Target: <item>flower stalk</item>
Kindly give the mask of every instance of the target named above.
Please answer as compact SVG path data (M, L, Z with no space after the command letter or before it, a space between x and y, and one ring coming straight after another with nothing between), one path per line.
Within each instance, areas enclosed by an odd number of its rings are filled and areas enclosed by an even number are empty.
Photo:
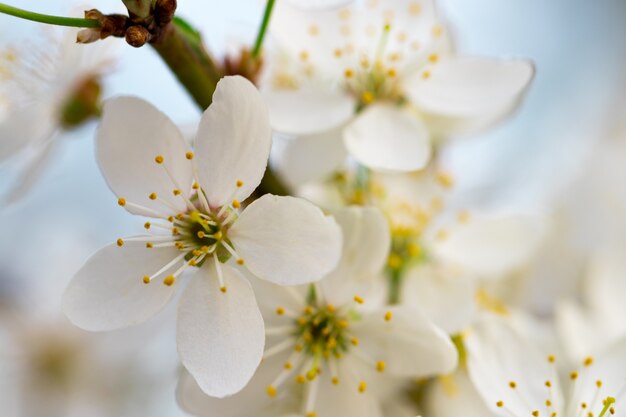
M36 22L60 26L84 28L97 28L101 26L101 23L97 20L93 19L75 18L49 15L37 13L14 7L6 4L0 3L0 13L1 13Z
M266 6L260 28L259 29L252 52L252 57L257 58L260 56L262 45L266 34L273 9L276 0L268 0Z

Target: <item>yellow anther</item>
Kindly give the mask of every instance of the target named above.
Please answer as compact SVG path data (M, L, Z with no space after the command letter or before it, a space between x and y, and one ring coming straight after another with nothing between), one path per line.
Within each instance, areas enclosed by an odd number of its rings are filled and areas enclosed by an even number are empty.
M118 239L117 239L116 243L118 244L116 245L120 247L124 245L124 240L120 238Z
M391 254L388 258L388 266L393 269L399 269L402 264L402 259L399 255L395 254Z
M497 407L502 407L504 406L504 402L502 401L497 401L496 403Z
M335 306L332 304L327 304L326 308L329 313L334 313L336 310Z
M609 411L611 415L614 415L615 413L615 409L614 407L610 407Z
M197 266L197 261L194 259L192 259L188 262L189 266Z
M316 25L312 25L308 27L308 32L310 36L317 36L319 33L319 27Z
M146 248L150 249L153 248L153 244L151 242L147 242L146 244Z
M434 37L438 37L442 36L443 32L443 28L441 25L437 25L432 28L432 33Z
M531 411L533 412L531 413L533 417L538 417L539 415L539 411L537 410L533 410L535 411Z
M175 247L180 250L184 249L184 244L181 242L175 242Z
M197 237L201 239L205 237L206 233L203 231L198 231L197 233Z
M361 101L366 104L371 104L374 100L374 95L369 91L364 91L361 95Z
M314 411L311 411L307 412L307 413L305 417L317 417L317 415Z
M429 54L428 60L433 64L438 62L439 60L439 56L436 54L431 54L430 56Z
M144 284L148 284L152 281L151 280L149 276L144 276L143 279L142 278Z
M586 357L583 362L583 365L587 367L592 365L593 363L593 359L590 355L589 357Z
M454 183L454 179L450 173L442 171L438 171L436 175L436 179L440 185L446 188L450 188L453 187Z
M355 337L354 336L351 340L351 344L355 346L358 346L359 344L359 339Z
M204 253L208 253L209 251L209 247L205 245L206 246L203 246L199 249Z
M157 194L154 192L153 192L149 194L149 199L154 200L158 199L157 198Z
M186 159L191 160L194 158L194 153L190 151L187 151L185 155Z
M164 161L164 157L161 155L157 155L154 160L158 164L162 164Z
M127 205L126 204L126 200L123 198L119 198L118 201L118 205L123 206Z
M395 77L396 77L397 73L395 69L393 68L389 68L387 71L387 76L392 78Z
M343 319L341 320L339 320L338 323L339 327L343 329L347 328L349 326L349 322L347 320Z
M316 368L312 369L311 368L308 372L307 370L306 376L307 380L312 381L317 377L318 373Z
M358 386L358 390L360 393L364 393L366 391L367 387L367 386L366 382L362 381L361 381Z
M601 380L597 380L596 383L597 388L601 388L603 384Z
M344 76L347 78L351 78L355 75L354 74L353 70L349 68L344 71Z
M582 409L586 409L587 408L587 404L584 402L582 402L581 405L580 405Z
M222 293L226 293L227 292L227 288L226 286L222 286L221 288L220 286L220 290Z
M179 233L179 232L178 228L174 227L171 230L172 235L178 235Z
M277 307L276 310L276 314L280 316L284 315L285 311L284 308L280 307Z
M151 223L149 222L145 222L144 224L144 228L146 229L150 229L151 225Z
M181 190L177 189L174 189L172 192L174 196L177 196L181 194Z
M428 70L424 70L426 71L423 71L421 76L422 76L423 79L429 79L431 76L431 72Z
M364 303L364 299L361 297L357 295L354 296L354 301L359 304L363 304Z
M238 258L240 259L237 259L236 263L239 265L243 265L245 264L245 260L242 258Z
M277 393L277 391L275 387L271 385L269 385L266 390L268 396L271 397L275 397Z
M545 401L545 403L547 407L551 407L552 405L551 399L550 401L549 399Z
M304 50L300 52L299 57L301 60L306 62L309 59L309 55L308 51Z
M385 321L389 322L390 321L392 320L393 316L393 315L391 311L387 311L384 316Z
M303 350L303 346L299 344L297 344L294 346L294 350L297 352L301 352Z
M339 18L342 20L346 20L350 18L350 10L344 8L339 11Z
M547 357L549 363L555 363L556 359L557 358L553 355L549 355L548 358Z
M570 373L570 379L572 380L576 380L578 377L578 373L574 371Z
M414 2L409 5L409 14L414 16L419 14L420 13L422 9L420 4L416 2Z
M173 216L168 216L167 220L171 223L173 223L175 219Z
M221 231L218 231L212 235L213 238L217 240L218 240L222 239L223 235Z
M244 184L243 181L239 180L237 180L236 183L237 188L241 188Z
M378 361L376 364L376 370L379 372L383 372L385 370L386 364L384 361Z
M307 306L303 309L304 313L304 314L309 315L313 313L313 308L311 306Z
M517 386L516 382L515 381L511 381L509 382L509 386L511 389L515 389Z
M337 48L334 51L334 55L336 58L340 58L342 55L343 54L341 49Z
M549 388L553 387L552 386L552 384L550 380L546 380L545 382L545 386Z
M295 381L300 384L302 384L306 382L306 379L304 375L300 374L296 376Z
M338 385L340 381L338 377L336 376L335 376L331 378L331 381L333 385Z
M198 190L200 187L198 183L196 182L194 182L192 186L192 187L194 190Z
M163 282L163 283L168 286L172 286L174 284L175 280L174 276L172 275L170 275L166 277L165 278Z
M232 207L236 209L239 209L241 206L240 202L238 200L234 199L232 202Z
M418 244L414 243L409 243L407 246L407 251L410 257L416 257L420 256L421 252L421 248Z

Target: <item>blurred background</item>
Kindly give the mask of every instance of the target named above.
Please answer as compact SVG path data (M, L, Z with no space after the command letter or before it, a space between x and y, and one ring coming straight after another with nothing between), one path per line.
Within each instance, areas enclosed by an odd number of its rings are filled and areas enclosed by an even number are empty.
M2 416L150 416L155 417L184 415L176 407L174 391L178 370L174 338L174 308L170 308L142 327L104 334L90 334L75 328L60 314L60 297L68 281L89 255L102 246L141 229L142 224L117 206L116 199L104 183L93 156L94 123L73 133L55 155L55 161L34 190L23 201L0 209L0 402ZM458 175L458 198L487 206L504 206L569 214L575 223L597 231L601 223L613 233L625 231L622 216L610 224L606 215L588 208L598 184L584 181L604 173L600 181L610 189L624 188L626 153L608 168L605 157L615 156L614 145L626 141L626 2L622 0L585 1L581 0L472 0L440 0L441 12L452 28L460 53L500 57L525 57L534 60L538 73L525 102L514 116L482 136L455 141L443 157ZM193 124L201 113L150 47L134 49L118 39L107 39L120 53L114 71L107 77L105 96L128 94L144 97L180 124ZM257 0L179 0L179 14L198 27L215 55L220 56L233 44L253 39L264 5ZM63 15L92 7L108 13L125 11L121 2L98 0L80 5L70 0L54 1L13 0L15 6L44 13ZM0 14L0 48L41 40L41 26ZM538 285L528 293L545 295L528 304L544 313L549 310L550 296L572 283L577 271L559 271L545 288L545 272L537 274ZM7 188L12 167L0 166L0 192ZM581 242L588 242L588 231L583 231Z

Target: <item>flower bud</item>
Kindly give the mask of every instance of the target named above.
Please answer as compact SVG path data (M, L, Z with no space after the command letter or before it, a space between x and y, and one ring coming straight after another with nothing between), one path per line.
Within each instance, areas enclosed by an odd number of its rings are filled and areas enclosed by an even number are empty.
M155 0L122 0L128 11L130 17L132 21L137 22L141 21L151 15L152 10Z
M130 26L126 31L125 36L126 42L130 45L134 47L140 47L151 40L151 36L150 32L142 26L134 25L136 26Z

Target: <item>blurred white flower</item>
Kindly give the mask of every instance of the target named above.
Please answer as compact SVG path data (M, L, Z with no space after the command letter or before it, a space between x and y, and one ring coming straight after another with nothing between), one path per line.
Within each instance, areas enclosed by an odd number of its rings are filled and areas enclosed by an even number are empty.
M267 162L271 139L267 111L255 87L242 77L226 77L218 84L213 103L202 117L193 153L177 128L166 116L144 101L129 97L116 98L105 103L103 119L96 142L98 163L110 187L130 213L155 218L144 226L155 234L121 239L97 252L75 276L64 294L64 311L77 326L90 330L109 330L143 322L158 312L174 295L182 273L190 268L195 276L180 298L177 333L178 349L183 363L207 394L220 397L240 391L252 376L261 359L264 343L264 325L251 286L241 273L226 263L234 260L260 278L284 285L307 283L321 278L336 266L340 258L341 232L334 220L306 201L291 197L262 196L242 211L240 202L249 196L260 182Z
M178 396L181 406L192 414L200 416L259 416L292 415L311 417L354 416L382 416L380 403L397 384L389 384L389 377L410 379L450 372L457 365L457 353L449 338L416 310L398 306L387 306L367 297L368 289L382 271L389 248L389 232L384 218L373 208L348 208L335 214L344 234L343 256L338 268L314 286L278 288L259 281L261 307L269 325L266 332L270 346L266 351L258 373L240 394L224 400L217 400L203 395L191 376L184 375L179 385Z
M0 58L0 107L4 107L0 114L0 164L19 154L26 154L28 158L16 183L5 198L9 201L17 200L25 194L42 173L52 157L54 149L62 138L64 133L81 126L90 119L99 115L103 76L113 68L114 55L110 46L98 44L87 47L75 43L76 34L74 30L46 31L45 36L38 44L23 45L6 49Z
M363 165L376 170L409 171L423 168L430 159L432 145L445 136L474 132L493 124L515 109L534 74L533 64L523 60L501 60L477 57L457 57L452 53L448 34L439 18L433 1L394 0L390 1L371 0L353 3L339 10L302 10L285 3L278 4L272 21L272 32L280 52L271 63L262 89L269 104L272 126L279 132L305 138L322 136L320 154L341 154L344 144L351 156ZM301 143L294 141L292 146L296 147ZM317 176L328 172L316 172Z
M482 321L475 326L465 339L468 355L468 369L470 378L490 410L497 415L506 417L539 416L562 416L573 417L582 415L603 417L608 415L625 416L626 412L623 404L626 387L626 339L622 339L603 352L594 357L586 357L578 369L570 373L565 381L559 380L558 357L553 355L545 355L533 344L522 336L507 322L497 318Z

